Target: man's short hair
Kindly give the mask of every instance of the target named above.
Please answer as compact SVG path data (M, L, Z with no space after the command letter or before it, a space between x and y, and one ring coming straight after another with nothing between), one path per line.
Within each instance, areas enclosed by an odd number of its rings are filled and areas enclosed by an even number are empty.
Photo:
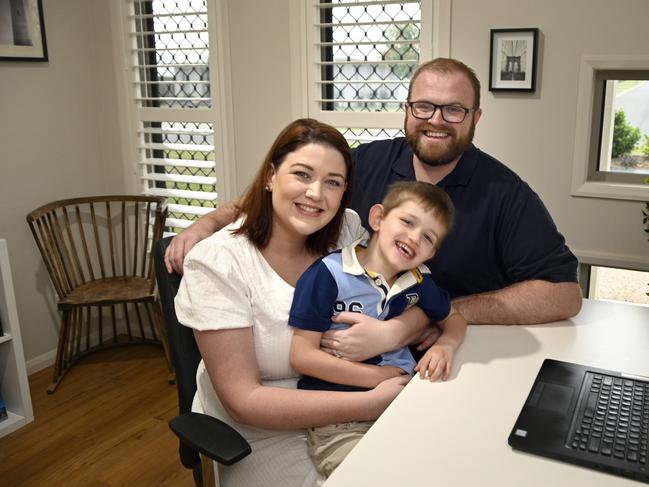
M411 78L408 93L408 102L410 100L413 84L417 77L424 71L431 71L446 74L456 72L463 73L469 80L472 86L474 93L474 103L472 108L480 108L480 83L473 69L458 60L450 58L436 58L419 66Z
M388 192L383 200L382 205L384 209L384 216L407 201L412 201L421 205L427 211L432 212L445 228L445 234L438 236L437 248L452 227L455 212L453 203L447 193L442 189L434 185L428 183L417 181L396 182L389 187Z

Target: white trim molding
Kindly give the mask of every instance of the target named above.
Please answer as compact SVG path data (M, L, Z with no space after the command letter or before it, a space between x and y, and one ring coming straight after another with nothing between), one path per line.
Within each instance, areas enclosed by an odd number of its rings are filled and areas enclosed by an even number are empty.
M143 65L138 54L148 49L141 46L134 40L139 31L133 22L151 15L135 14L134 5L145 0L132 2L112 2L110 7L113 42L113 55L116 67L123 164L126 190L131 193L161 194L165 196L202 201L206 204L171 205L179 210L179 219L168 218L169 227L184 228L190 224L194 216L202 214L214 203L218 206L235 198L238 192L235 155L234 116L232 96L229 14L226 0L205 0L205 12L187 12L188 15L207 16L207 31L198 28L193 31L209 37L209 48L198 46L199 50L209 49L208 67L211 104L203 108L169 107L147 107L140 93L139 84L152 82L137 75ZM191 175L173 173L173 178L157 172L154 167L174 166L213 170L213 175L197 178ZM150 134L180 138L179 134L204 136L200 142L188 144L152 143ZM171 158L149 155L156 150L184 151L193 155L188 158ZM187 189L169 189L157 186L156 181L169 181L187 185ZM209 189L198 191L188 186L193 183L203 185ZM200 102L203 98L192 96L191 101ZM186 82L206 83L208 81L186 80ZM164 124L158 128L151 124ZM201 154L194 159L193 153ZM209 127L198 127L199 123ZM214 143L207 143L210 137Z
M649 191L646 185L639 183L604 181L596 181L589 179L591 150L593 127L593 114L595 90L595 80L596 72L602 70L649 70L649 56L596 55L584 55L581 59L576 116L575 144L574 149L571 194L575 196L644 201L649 197Z
M320 78L319 55L319 30L315 15L323 5L319 0L291 0L290 5L291 70L292 112L294 118L307 116L322 120L339 127L351 127L372 129L401 128L403 124L403 110L390 112L326 111L321 109L321 97L319 85ZM446 57L450 56L451 30L451 0L419 0L421 11L419 47L419 63L426 62L436 57ZM341 6L353 6L353 2L342 2Z
M578 259L580 263L595 266L607 267L641 271L649 271L649 259L644 255L629 255L606 252L578 249L572 249L572 251Z

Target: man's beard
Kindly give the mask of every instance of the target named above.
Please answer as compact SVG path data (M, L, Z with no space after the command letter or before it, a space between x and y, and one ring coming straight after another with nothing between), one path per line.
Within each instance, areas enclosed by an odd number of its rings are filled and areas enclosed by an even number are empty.
M418 159L424 164L430 166L440 166L451 163L459 157L471 144L474 136L475 124L472 119L469 132L464 137L458 138L456 132L449 134L452 140L447 150L440 154L426 154L423 143L421 143L421 138L426 137L417 130L409 131L407 125L407 118L404 124L404 130L406 134L406 140L411 149Z

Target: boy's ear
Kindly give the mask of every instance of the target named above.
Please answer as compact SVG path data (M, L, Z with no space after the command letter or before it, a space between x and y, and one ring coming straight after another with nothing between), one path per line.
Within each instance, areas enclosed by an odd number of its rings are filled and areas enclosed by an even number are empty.
M384 215L384 208L382 204L376 204L371 207L369 211L368 222L372 230L376 232L380 229L381 222L383 221Z

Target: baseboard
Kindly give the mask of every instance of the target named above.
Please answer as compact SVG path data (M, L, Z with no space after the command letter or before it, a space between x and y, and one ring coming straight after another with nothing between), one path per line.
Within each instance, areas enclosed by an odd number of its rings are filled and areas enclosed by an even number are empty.
M54 349L27 361L26 362L27 376L32 374L55 364L56 356L56 349ZM90 342L94 344L98 343L99 334L96 331L90 334ZM126 329L120 324L118 327L118 337L119 337L126 333ZM111 340L113 336L111 332L109 331L104 333L103 339L107 341Z
M55 363L56 355L56 349L54 349L27 361L26 362L27 375L30 375L41 370L53 365Z

